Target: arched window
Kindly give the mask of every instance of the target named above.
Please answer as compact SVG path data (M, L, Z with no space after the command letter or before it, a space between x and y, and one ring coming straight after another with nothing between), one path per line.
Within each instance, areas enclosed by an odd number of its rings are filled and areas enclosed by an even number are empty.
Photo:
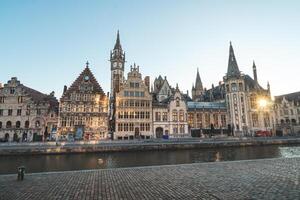
M243 91L244 90L243 85L243 83L239 83L239 91Z
M6 128L11 128L12 126L12 125L11 121L7 121L6 126Z
M35 127L40 127L40 121L37 120L35 123Z
M2 122L0 120L0 130L2 127Z
M29 121L25 121L25 128L29 128Z
M20 121L17 121L16 124L16 128L20 128L21 124Z
M180 110L179 115L179 121L182 121L180 122L184 121L184 111L182 110Z

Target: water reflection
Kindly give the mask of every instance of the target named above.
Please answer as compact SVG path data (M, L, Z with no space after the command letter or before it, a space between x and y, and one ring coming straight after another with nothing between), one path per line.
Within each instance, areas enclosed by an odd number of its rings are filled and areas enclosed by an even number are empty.
M283 157L289 158L296 157L300 157L300 147L279 147L279 150L282 158Z
M4 156L0 157L0 174L15 173L17 166L23 165L26 166L26 172L36 172L59 171L71 170L94 169L142 166L157 165L176 164L189 163L210 162L254 159L284 157L300 157L300 146L266 146L264 147L250 147L228 148L204 149L177 150L173 151L156 151L134 152L102 153L71 154L59 155L46 155L24 156Z

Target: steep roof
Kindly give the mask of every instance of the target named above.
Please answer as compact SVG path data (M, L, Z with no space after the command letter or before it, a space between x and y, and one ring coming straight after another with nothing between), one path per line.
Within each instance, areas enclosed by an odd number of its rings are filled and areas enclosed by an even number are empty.
M38 105L38 104L49 103L50 105L49 109L54 109L52 110L58 111L58 101L55 97L53 92L53 94L51 93L50 95L42 93L36 90L26 86L20 83L20 82L16 77L12 77L4 86L3 88L0 88L0 92L5 87L13 87L11 86L20 88L23 95L27 95L34 103Z
M199 70L197 67L197 72L195 85L195 89L198 90L203 90L203 87L199 72Z
M281 95L279 96L275 96L275 102L277 103L281 103L281 102L283 99L284 98L289 101L300 102L300 91L298 92L297 92Z
M105 94L102 89L100 85L89 68L87 62L87 65L83 71L80 74L77 78L67 90L63 95L63 97L70 94L71 93L75 91L79 91L79 87L81 84L85 84L85 77L88 76L89 78L87 83L92 85L92 91L93 93L97 93L101 95L101 96L105 96Z
M263 87L260 86L258 82L253 79L248 75L244 75L244 78L246 86L248 87L250 91L255 90L264 90Z
M237 62L235 56L233 48L231 43L230 41L229 56L227 72L227 76L228 78L233 77L239 77L240 75L240 70L239 70Z
M153 93L157 94L160 93L161 90L165 84L167 85L171 92L172 94L174 91L174 90L170 85L168 81L166 75L165 78L161 78L163 77L160 75L156 78L155 79L153 83L154 88Z
M119 29L117 32L117 37L116 42L114 48L114 49L118 49L122 50L122 47L120 42Z
M39 103L37 102L50 101L56 101L56 98L50 95L44 94L38 91L23 85L23 83L21 86L26 94L27 94L31 97L34 102Z
M225 92L226 94L224 83L223 83L216 86L215 86L210 89L204 91L203 96L203 101L207 102L210 101L219 101L225 99Z

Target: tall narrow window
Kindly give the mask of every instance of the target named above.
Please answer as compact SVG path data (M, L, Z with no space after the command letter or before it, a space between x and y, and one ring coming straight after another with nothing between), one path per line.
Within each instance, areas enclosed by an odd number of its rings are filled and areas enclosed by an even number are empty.
M179 107L180 106L180 102L178 97L176 100L176 107Z
M179 115L179 121L183 122L184 120L184 111L182 110L180 110Z
M168 113L167 112L163 112L163 120L164 122L168 121Z
M18 103L23 103L23 97L22 96L18 96Z
M161 121L161 112L156 112L155 115L155 120L157 121Z
M12 126L12 125L11 121L7 121L6 126L6 128L11 128Z
M25 121L25 128L29 128L29 121Z
M17 121L16 124L16 128L20 128L21 124L20 121Z
M178 121L178 114L176 110L175 109L172 113L173 119L173 121Z

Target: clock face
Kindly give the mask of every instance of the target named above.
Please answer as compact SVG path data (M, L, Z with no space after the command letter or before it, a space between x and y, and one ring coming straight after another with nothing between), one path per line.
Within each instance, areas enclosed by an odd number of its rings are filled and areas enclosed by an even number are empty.
M122 67L122 63L119 63L119 67Z
M113 67L117 67L117 63L115 63L117 62L113 63Z
M89 80L89 76L86 75L84 78L85 81L88 81Z

